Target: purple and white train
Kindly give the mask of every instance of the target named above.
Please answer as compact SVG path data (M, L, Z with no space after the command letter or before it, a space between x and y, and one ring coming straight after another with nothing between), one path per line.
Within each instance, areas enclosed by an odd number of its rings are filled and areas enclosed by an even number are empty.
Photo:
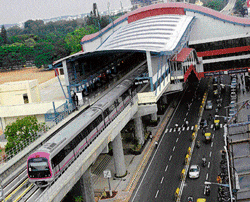
M103 97L88 109L72 121L38 149L28 157L27 164L27 170L29 181L40 187L44 187L49 184L79 155L107 126L131 101L132 97L136 94L134 86L135 73L122 82ZM138 70L136 72L138 76Z

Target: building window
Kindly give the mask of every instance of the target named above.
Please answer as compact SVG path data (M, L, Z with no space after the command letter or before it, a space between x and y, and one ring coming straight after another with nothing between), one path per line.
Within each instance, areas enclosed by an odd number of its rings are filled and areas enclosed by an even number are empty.
M29 103L28 96L27 94L23 94L23 96L24 104L25 104Z

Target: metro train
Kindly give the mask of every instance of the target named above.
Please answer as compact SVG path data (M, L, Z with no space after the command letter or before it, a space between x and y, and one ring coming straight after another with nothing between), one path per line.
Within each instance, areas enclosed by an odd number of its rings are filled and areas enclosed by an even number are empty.
M116 117L131 101L132 97L136 94L136 89L133 88L134 80L139 71L137 70L127 79L126 79L104 96L98 101L61 130L27 158L27 170L29 181L40 187L46 187L65 169L75 160L88 145L92 143L95 139ZM138 68L143 72L146 68Z

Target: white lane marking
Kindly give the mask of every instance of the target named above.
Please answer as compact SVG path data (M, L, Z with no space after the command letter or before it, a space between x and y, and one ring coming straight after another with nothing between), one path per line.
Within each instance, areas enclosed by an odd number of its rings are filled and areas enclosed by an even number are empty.
M213 128L213 124L211 124L211 130Z
M169 159L170 162L172 158L172 154Z
M185 129L185 127L183 127L182 130L183 132Z
M173 148L173 152L175 149L175 145Z
M181 129L181 127L179 127L178 130L179 132Z
M189 129L189 125L187 128L187 132Z
M173 132L176 132L176 129L174 127Z
M186 117L184 120L185 123L186 119Z
M168 164L165 169L165 173L166 172L168 168Z
M144 181L144 180L146 176L153 161L157 151L158 151L158 148L156 148L156 152L153 155L142 177L142 178L135 191L134 197L131 200L131 202L134 202L135 198L136 197L139 190L140 188L141 190L141 186ZM183 94L178 104L175 109L171 118L170 119L168 124L167 125L168 128L170 124L180 104L182 99L183 99L184 93ZM165 134L164 133L162 139L160 139L159 145L160 145L163 139Z
M188 113L188 111L186 114L187 117Z
M191 129L192 131L194 128L194 126L192 126Z
M214 140L214 133L212 137Z
M212 152L211 150L209 156L211 157L212 156Z
M179 134L181 134L181 131L179 131Z
M213 147L213 141L211 144L211 147Z
M220 128L224 127L223 126L223 124L220 124Z
M172 128L170 128L169 132L172 132Z
M166 134L168 131L168 129L166 129L165 132Z
M178 139L177 137L176 142L178 142L179 138Z
M208 179L208 174L207 172L206 179L207 181Z
M162 184L162 183L164 179L164 178L163 176L160 183Z
M155 198L157 198L159 191L158 189L155 196Z
M208 168L210 168L210 162L208 162Z

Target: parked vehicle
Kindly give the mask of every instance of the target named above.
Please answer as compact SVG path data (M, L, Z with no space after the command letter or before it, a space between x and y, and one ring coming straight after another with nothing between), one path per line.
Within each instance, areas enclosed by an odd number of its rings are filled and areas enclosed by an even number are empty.
M211 133L205 133L204 137L205 135L205 141L206 143L211 142Z
M211 100L207 100L206 109L212 109L213 108L212 101Z

